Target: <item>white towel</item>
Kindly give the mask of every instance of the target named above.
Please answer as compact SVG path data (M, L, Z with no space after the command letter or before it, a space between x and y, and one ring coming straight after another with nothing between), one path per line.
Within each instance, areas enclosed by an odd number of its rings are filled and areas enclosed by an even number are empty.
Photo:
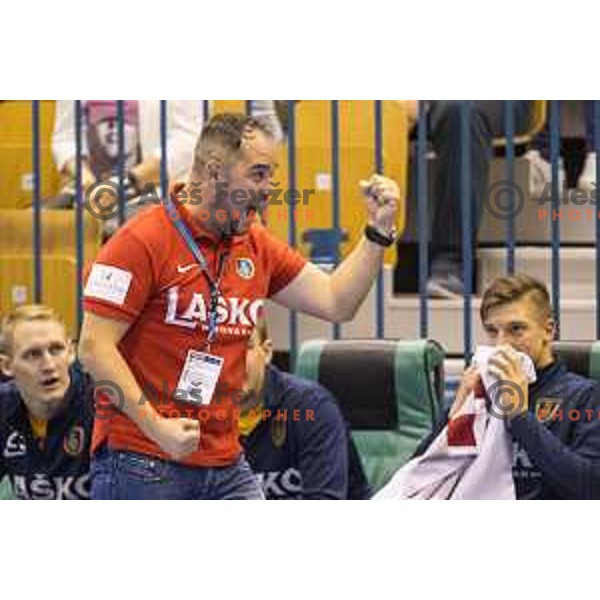
M516 499L512 474L512 441L506 429L504 420L491 415L486 406L485 395L480 386L465 401L462 407L448 422L441 433L431 444L424 454L406 463L374 497L377 499ZM485 389L489 390L496 380L487 373L487 363L495 351L494 347L481 346L477 348L473 360L481 375ZM517 353L529 382L535 381L535 368L530 358L522 353Z

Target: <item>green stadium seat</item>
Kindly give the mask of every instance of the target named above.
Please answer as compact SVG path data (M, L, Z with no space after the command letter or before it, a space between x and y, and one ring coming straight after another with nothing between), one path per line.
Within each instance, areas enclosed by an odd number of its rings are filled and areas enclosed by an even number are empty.
M12 489L10 484L8 478L4 478L0 483L0 500L6 500L15 499Z
M600 381L600 341L579 341L575 342L563 341L553 343L553 351L556 357L563 361L569 370L582 376L592 378Z
M352 435L362 460L366 476L375 491L381 488L390 478L411 456L420 441L430 430L439 412L443 389L443 371L444 351L438 343L428 340L402 341L368 340L346 340L342 341L311 341L304 344L300 350L295 371L300 376L317 381L332 392L339 402L342 411L352 430Z

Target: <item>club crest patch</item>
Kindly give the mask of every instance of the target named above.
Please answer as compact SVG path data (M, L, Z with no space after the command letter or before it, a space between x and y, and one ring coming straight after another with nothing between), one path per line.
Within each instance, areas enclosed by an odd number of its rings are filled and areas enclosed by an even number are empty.
M255 269L254 264L252 260L248 258L238 258L236 262L236 266L237 272L239 276L245 279L252 279L255 273Z
M79 455L83 452L85 441L85 433L83 427L79 426L74 426L68 432L64 439L63 447L66 454L74 457Z
M281 448L284 444L286 439L287 432L286 421L276 418L271 420L271 437L273 445L277 448Z
M553 420L563 401L563 398L551 398L543 397L538 399L537 400L535 413L538 421L544 423Z

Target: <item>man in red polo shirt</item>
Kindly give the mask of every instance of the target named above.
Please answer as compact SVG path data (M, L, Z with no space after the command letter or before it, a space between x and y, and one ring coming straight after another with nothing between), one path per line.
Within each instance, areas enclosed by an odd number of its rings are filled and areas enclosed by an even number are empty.
M196 146L190 182L202 182L200 197L197 183L188 184L164 204L149 209L123 227L100 252L87 279L84 294L85 315L79 345L80 358L94 376L103 401L109 400L109 411L97 410L92 445L92 498L262 498L262 492L240 449L237 424L245 370L246 347L265 298L332 322L351 320L368 292L381 264L385 247L393 243L400 196L396 183L377 174L362 184L369 217L363 239L333 274L325 274L255 221L253 216L266 194L275 163L276 144L270 132L256 119L234 114L214 115L204 128Z

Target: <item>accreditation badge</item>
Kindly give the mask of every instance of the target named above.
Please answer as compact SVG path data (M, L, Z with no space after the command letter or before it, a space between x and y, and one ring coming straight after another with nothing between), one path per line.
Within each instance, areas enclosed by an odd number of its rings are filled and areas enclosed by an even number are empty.
M177 389L176 399L195 404L208 405L211 401L215 391L220 375L224 361L222 357L203 352L193 350L189 350L178 382Z

